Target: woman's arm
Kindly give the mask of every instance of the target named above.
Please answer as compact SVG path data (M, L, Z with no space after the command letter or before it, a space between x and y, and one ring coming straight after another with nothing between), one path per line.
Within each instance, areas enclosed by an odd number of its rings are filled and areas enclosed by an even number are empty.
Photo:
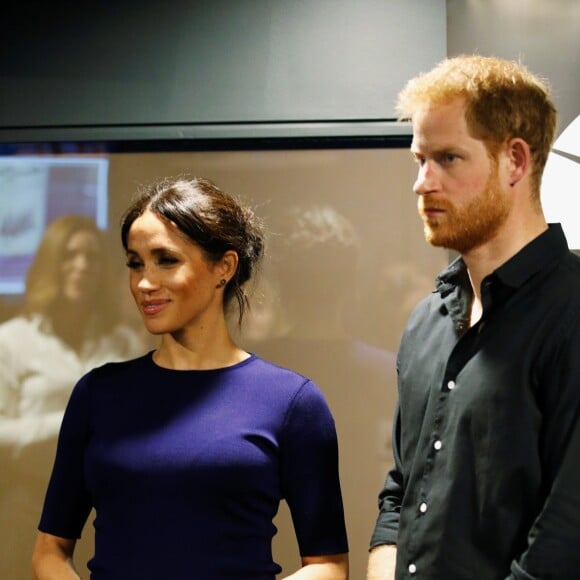
M302 568L286 578L286 580L348 580L348 554L343 554L320 556L311 556L302 558Z
M76 542L76 540L63 538L39 531L33 553L32 562L33 580L80 580L80 577L76 571L72 559Z
M325 554L302 556L302 567L286 578L290 580L344 580L348 578L348 547L338 469L338 447L334 421L322 393L311 381L307 381L293 400L292 407L287 414L284 432L280 445L282 491L291 513L295 532L301 554Z

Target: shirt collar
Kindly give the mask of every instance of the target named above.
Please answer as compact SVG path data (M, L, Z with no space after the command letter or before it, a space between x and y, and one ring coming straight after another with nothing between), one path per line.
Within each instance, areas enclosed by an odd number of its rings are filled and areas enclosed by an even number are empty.
M548 229L530 242L510 259L494 271L491 275L498 279L504 284L513 288L517 288L524 284L529 278L569 251L567 242L560 223L549 224ZM465 287L470 284L466 266L462 258L458 256L436 279L436 290L445 298L456 286Z
M461 257L457 257L444 271L440 273L435 282L436 284L436 291L440 293L443 298L453 291L454 288L458 286L464 287L470 284L467 269L465 264Z
M501 266L493 272L503 284L515 288L522 286L532 276L560 258L569 251L567 242L560 223L549 224L547 230L531 241L521 250Z

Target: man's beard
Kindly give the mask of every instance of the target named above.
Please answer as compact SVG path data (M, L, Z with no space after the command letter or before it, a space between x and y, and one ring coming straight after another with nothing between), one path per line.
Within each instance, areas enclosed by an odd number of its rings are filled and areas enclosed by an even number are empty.
M429 219L424 216L422 209L425 200L422 196L419 201L419 211L424 221L424 232L426 240L432 245L455 250L461 254L465 254L491 240L506 220L510 209L509 199L502 191L499 184L497 168L493 168L482 193L470 201L466 206L457 208L450 201L444 200L433 202L429 200L429 207L435 207L445 210L445 215L440 218Z

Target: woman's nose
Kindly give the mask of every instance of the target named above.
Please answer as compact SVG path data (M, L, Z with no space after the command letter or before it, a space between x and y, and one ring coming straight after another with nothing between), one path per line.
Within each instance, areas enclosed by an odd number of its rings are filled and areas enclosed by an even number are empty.
M157 278L151 270L144 268L138 281L137 284L138 289L142 291L147 292L157 289L159 285Z
M152 279L150 276L144 276L139 280L138 284L138 288L143 291L149 291L154 289L158 286L157 285Z
M88 270L91 266L91 260L87 254L83 252L77 252L72 258L71 262L76 271L84 271Z

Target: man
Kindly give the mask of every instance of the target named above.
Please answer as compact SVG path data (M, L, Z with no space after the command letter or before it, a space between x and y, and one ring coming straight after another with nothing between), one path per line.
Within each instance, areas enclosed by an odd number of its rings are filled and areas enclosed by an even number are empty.
M371 543L368 580L415 578L435 580L580 579L580 260L569 251L560 225L547 225L540 205L540 180L555 133L556 112L547 87L521 65L493 58L465 56L443 61L431 71L411 80L399 95L399 111L413 122L412 152L419 166L414 188L428 243L457 251L460 255L437 279L435 292L418 305L409 319L398 353L399 401L394 432L395 464L379 497L380 512Z

